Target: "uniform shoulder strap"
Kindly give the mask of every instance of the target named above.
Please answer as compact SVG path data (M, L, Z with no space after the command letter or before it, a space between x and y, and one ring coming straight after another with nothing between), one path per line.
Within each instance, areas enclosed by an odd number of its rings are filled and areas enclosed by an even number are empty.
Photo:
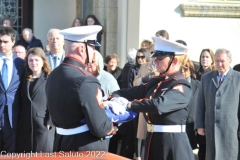
M185 79L176 79L178 80L173 80L169 88L170 89L177 85L181 84L186 86L190 88L191 88L191 84Z

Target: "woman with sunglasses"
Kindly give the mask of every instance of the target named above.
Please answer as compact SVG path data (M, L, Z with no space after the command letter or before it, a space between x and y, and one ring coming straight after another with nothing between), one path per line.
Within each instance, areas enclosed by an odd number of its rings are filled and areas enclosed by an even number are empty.
M128 158L133 159L133 155L135 151L136 155L136 159L142 155L140 155L142 139L139 139L135 136L137 136L138 116L137 117L132 120L133 121L128 122L122 125L119 129L121 129L123 130L118 130L123 134L122 139L122 143L121 148L120 155ZM150 60L150 56L151 54L149 50L144 48L142 48L137 51L137 54L135 58L135 66L134 66L129 69L128 76L128 87L126 88L132 88L133 86L133 81L138 72L141 65L144 64ZM134 128L134 129L130 131L128 128ZM123 125L126 126L123 128Z
M196 78L196 73L195 71L193 62L191 61L187 55L186 56L185 54L186 58L184 58L180 71L188 82L191 84L192 96L190 101L188 105L189 111L189 112L186 125L186 131L192 150L196 149L197 147L196 131L194 129L195 120L196 114L196 110L198 94L199 82Z
M132 88L133 87L133 83L134 79L137 74L139 70L141 65L147 63L145 62L149 62L151 54L149 50L144 48L142 48L138 50L137 53L135 60L135 66L131 68L130 69L128 73L128 88Z

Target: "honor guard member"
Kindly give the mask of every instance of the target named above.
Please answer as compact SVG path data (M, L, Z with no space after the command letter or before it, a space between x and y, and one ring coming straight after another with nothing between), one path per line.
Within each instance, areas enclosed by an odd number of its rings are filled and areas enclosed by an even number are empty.
M189 109L187 107L191 97L191 89L190 85L180 72L180 68L185 56L183 56L186 46L181 44L160 38L154 36L155 44L155 51L152 56L156 65L156 69L161 75L151 78L148 83L128 89L124 89L113 92L112 96L116 98L125 98L130 101L121 106L136 112L143 112L148 125L148 130L145 149L145 160L194 160L194 156L185 130Z
M102 28L101 26L95 25L93 26L86 26L69 28L60 31L60 34L64 35L65 42L64 43L66 56L62 64L53 70L49 77L46 85L47 103L48 107L53 123L56 127L56 134L54 144L54 151L73 151L82 150L89 151L93 150L104 151L108 150L106 142L104 138L105 136L113 134L115 130L111 121L107 116L104 109L104 105L102 99L102 92L99 81L93 76L85 70L87 65L92 62L94 51L94 47L100 45L96 40L96 35Z

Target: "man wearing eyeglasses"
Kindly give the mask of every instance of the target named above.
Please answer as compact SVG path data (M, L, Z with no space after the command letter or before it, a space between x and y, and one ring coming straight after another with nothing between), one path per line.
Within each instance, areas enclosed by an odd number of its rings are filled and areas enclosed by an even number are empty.
M24 60L26 56L26 51L24 47L20 45L18 45L14 47L13 52L14 53L20 58Z
M54 125L56 126L56 133L53 151L76 151L80 150L89 151L95 150L96 151L107 151L108 149L105 138L103 137L114 133L115 129L112 123L107 116L104 109L104 105L102 99L102 92L99 81L86 70L86 67L93 62L94 48L100 45L96 40L97 33L103 28L97 25L93 25L91 26L87 26L75 27L62 30L58 33L64 35L65 52L66 56L62 64L61 64L51 72L46 85L46 92L48 109Z

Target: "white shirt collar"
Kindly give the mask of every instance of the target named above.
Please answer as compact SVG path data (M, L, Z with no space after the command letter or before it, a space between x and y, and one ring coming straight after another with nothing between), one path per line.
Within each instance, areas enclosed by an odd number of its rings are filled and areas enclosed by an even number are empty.
M230 66L229 69L225 72L223 77L227 77L226 76L230 69ZM218 71L218 75L220 78L221 75Z
M11 61L13 60L13 54L11 54L11 55L7 57L5 56L1 53L0 54L0 58L2 61L5 57L6 58Z

